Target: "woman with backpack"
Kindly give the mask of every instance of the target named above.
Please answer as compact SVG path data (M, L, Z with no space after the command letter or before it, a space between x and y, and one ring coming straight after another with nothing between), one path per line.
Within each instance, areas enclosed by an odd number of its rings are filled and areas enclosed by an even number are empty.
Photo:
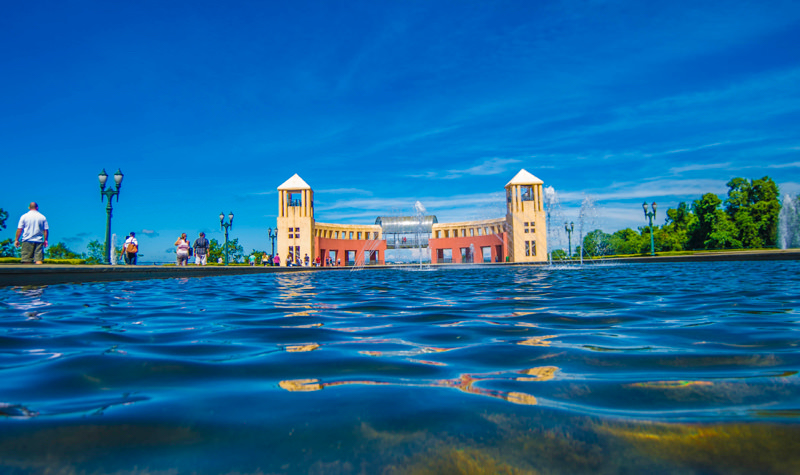
M131 265L137 265L138 241L135 237L135 233L131 232L129 236L123 245L123 252L126 264Z

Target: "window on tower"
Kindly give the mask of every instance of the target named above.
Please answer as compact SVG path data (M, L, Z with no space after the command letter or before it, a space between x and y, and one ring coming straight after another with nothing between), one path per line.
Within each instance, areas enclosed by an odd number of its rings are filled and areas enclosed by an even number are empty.
M288 206L293 207L300 207L302 202L302 191L288 191L287 196Z
M524 201L533 201L533 186L528 185L524 185L522 186L521 187L521 200Z

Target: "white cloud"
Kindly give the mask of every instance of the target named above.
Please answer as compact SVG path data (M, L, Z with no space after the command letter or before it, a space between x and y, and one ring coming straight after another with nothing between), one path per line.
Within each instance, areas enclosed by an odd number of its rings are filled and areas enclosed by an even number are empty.
M680 167L674 167L670 169L670 172L674 174L678 174L689 171L697 171L717 169L722 169L727 168L731 166L731 162L724 162L726 163L702 164L698 164L688 165ZM669 153L674 153L672 152L666 152Z
M584 196L589 195L599 201L638 199L652 199L668 197L680 197L689 195L699 197L703 194L708 193L722 194L727 192L726 180L702 179L679 180L675 179L663 179L648 182L636 183L616 183L601 191L574 192L570 191L563 192L556 190L562 202L581 202Z
M800 162L794 162L790 163L782 164L777 164L767 165L767 168L778 168L776 169L785 168L800 168Z
M690 152L704 149L718 146L726 144L722 142L718 142L716 143L708 144L694 147L672 150L664 152L664 154L674 154Z
M360 195L371 196L374 194L370 191L356 188L337 188L333 189L328 189L314 190L315 193L338 194Z
M450 169L442 171L428 171L420 174L406 175L415 178L438 179L454 179L459 178L465 175L476 176L485 176L502 174L508 171L510 165L519 163L523 160L518 159L508 158L504 159L495 157L484 161L471 167L460 169Z

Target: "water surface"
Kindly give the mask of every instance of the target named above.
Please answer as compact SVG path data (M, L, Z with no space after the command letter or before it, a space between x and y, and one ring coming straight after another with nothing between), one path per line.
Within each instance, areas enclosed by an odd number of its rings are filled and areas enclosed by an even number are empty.
M626 473L800 473L800 324L800 263L769 262L540 267L462 267L423 272L383 270L289 273L0 289L0 473Z

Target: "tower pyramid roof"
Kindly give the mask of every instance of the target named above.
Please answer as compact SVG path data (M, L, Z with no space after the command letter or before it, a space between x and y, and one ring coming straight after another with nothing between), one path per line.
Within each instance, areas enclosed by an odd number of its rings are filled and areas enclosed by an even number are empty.
M308 189L312 189L298 174L294 174L294 175L282 184L276 189L281 190L289 190Z
M543 181L530 173L524 169L521 169L505 186L507 187L513 185L524 185L543 184Z

